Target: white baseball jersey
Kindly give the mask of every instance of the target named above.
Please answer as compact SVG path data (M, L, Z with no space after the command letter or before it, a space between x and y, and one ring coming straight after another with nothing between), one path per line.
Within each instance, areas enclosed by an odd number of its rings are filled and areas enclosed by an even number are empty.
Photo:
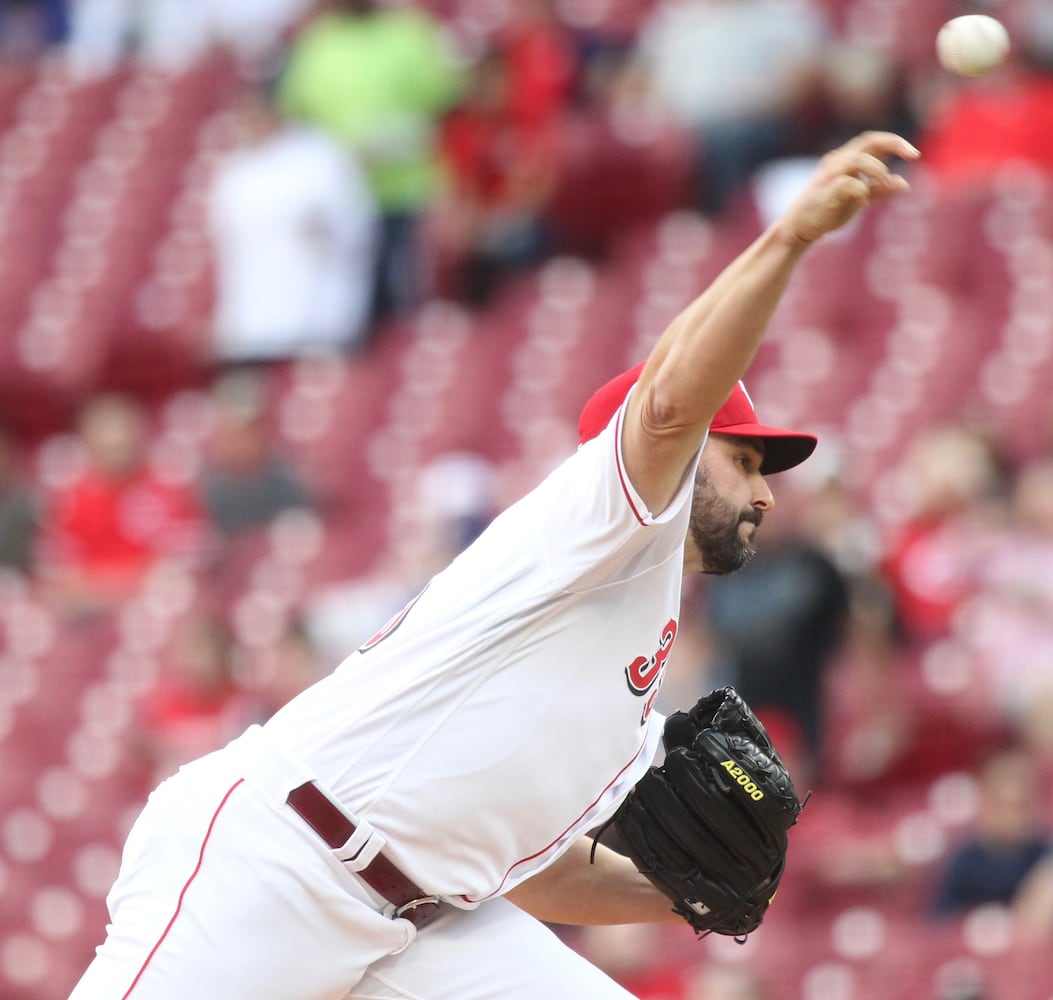
M498 897L557 858L567 845L608 816L650 763L660 740L662 719L651 711L676 634L692 473L661 516L650 515L622 471L619 413L609 427L504 514L400 615L323 680L223 749L189 764L154 791L128 836L119 875L106 899L112 917L106 938L70 1000L178 1000L190 996L253 1000L372 1000L416 996L437 1000L532 1000L536 997L626 1000L630 995L530 916ZM454 903L420 931L409 919L390 919L383 901L358 875L381 850L425 891ZM347 843L333 849L287 805L289 791L311 780L358 821Z
M650 764L661 739L661 719L651 711L676 634L693 469L668 508L657 517L648 512L625 474L620 449L621 410L602 434L585 444L537 488L505 512L400 614L325 679L294 699L264 726L264 735L278 752L304 763L341 807L379 834L386 854L425 889L466 908L507 890L549 864L574 840L607 817Z

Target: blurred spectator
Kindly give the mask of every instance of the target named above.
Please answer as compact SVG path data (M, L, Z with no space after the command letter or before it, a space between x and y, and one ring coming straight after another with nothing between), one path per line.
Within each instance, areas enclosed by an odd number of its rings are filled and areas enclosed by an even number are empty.
M205 510L221 535L227 538L268 525L279 513L291 509L306 509L312 507L312 499L294 467L274 446L266 419L266 384L259 372L244 370L229 373L219 378L212 387L215 416L211 437L207 445L200 483Z
M823 684L824 715L829 718L823 735L823 759L817 768L805 755L808 751L802 742L787 741L774 731L770 733L800 791L814 791L798 824L792 832L788 877L780 887L779 906L791 914L820 914L877 892L885 901L908 886L913 873L898 851L889 809L901 787L893 782L891 799L878 795L888 762L884 726L890 725L888 754L898 754L900 732L912 732L913 706L904 694L894 700L900 666L889 600L882 600L883 590L863 586L853 577L850 590L850 616L841 648L827 669ZM868 715L874 690L892 692Z
M252 689L254 713L259 722L264 721L290 700L319 678L326 672L323 660L303 621L296 615L287 621L276 641L248 652L246 669Z
M262 87L246 85L233 108L238 146L218 164L207 203L216 274L214 350L222 361L275 360L316 352L344 351L359 345L367 335L377 248L377 206L356 157L331 135L309 125L287 123Z
M429 221L437 271L436 290L479 306L487 301L498 281L513 270L538 263L549 251L544 214L557 180L556 144L551 122L535 119L533 107L519 115L514 107L510 60L501 51L485 53L472 69L464 101L443 122L440 145L447 176L447 184Z
M915 650L902 636L891 591L882 577L855 577L850 592L851 617L845 643L828 671L824 693L828 723L824 736L825 758L821 769L825 783L871 805L903 803L903 796L923 792L934 778L949 771L970 767L1005 734L1001 718L996 712L978 713L939 697L925 685Z
M201 59L217 48L231 53L248 65L273 57L279 52L285 34L309 9L314 0L139 0L135 4L140 8L138 50L140 59L150 65L178 69Z
M812 798L791 837L791 873L780 891L780 904L794 912L828 914L830 909L872 901L886 905L899 901L913 910L918 906L919 858L911 856L912 843L905 848L898 821L926 797L932 781L951 770L969 769L997 737L969 718L958 719L919 688L915 664L899 636L891 595L881 578L858 575L850 579L850 617L843 644L826 673L823 690L826 724L823 740L823 758ZM793 746L783 755L793 775L798 771Z
M248 65L272 57L281 46L284 35L310 7L311 0L106 0L72 0L71 27L66 58L75 71L88 76L110 73L130 58L146 66L171 71L183 70L218 50L231 53Z
M508 116L517 129L548 131L558 121L574 97L579 80L580 63L576 39L559 16L557 0L521 0L511 8L508 21L490 42L493 51L500 53L508 66Z
M215 613L197 609L177 624L163 660L162 676L141 703L135 735L138 749L152 769L155 783L172 774L180 765L222 746L255 720L255 703L235 677L234 646L228 627Z
M1053 564L1053 457L1042 457L1022 467L1013 480L1006 518L985 557L984 570L973 598L964 606L963 623L955 633L976 658L983 694L1045 761L1053 765Z
M1032 754L1024 748L1003 747L985 760L977 775L978 795L974 826L970 834L951 851L940 874L931 900L932 913L938 917L959 916L980 905L995 903L1019 910L1017 917L1027 917L1021 930L1046 934L1053 930L1053 900L1050 896L1053 874L1053 835L1043 820L1039 776Z
M441 24L424 11L416 8L384 8L373 0L334 0L294 38L280 88L281 107L291 116L326 128L356 151L365 168L381 210L381 237L373 313L378 319L416 306L424 294L424 266L419 231L423 216L436 194L439 176L436 129L441 116L452 107L460 95L461 71Z
M131 52L136 34L136 0L71 0L71 14L70 33L66 48L66 60L76 74L86 76L102 75L114 71Z
M819 140L816 152L820 155L867 129L889 130L913 140L917 125L906 68L894 50L874 44L836 39L825 45L820 63L818 86Z
M166 560L192 561L202 557L207 536L206 523L192 484L163 478L152 468L147 451L150 430L148 414L134 398L119 394L103 393L89 399L78 416L77 433L84 460L70 482L45 499L42 521L39 571L45 591L60 608L71 613L109 607L135 593L149 569Z
M846 465L832 433L824 431L814 460L815 466L807 472L779 484L779 497L783 505L775 521L782 521L789 513L796 530L815 542L832 560L846 578L868 575L875 570L883 554L883 538L867 499L849 486Z
M946 635L956 610L977 585L993 533L992 528L1000 516L994 505L1004 487L1003 467L985 435L964 424L947 424L920 432L910 444L897 475L904 488L902 522L886 543L886 557L881 569L892 588L900 621L908 637L921 643Z
M788 738L801 744L800 756L806 773L811 774L821 757L824 730L823 691L827 665L841 643L848 617L850 591L839 569L820 548L803 537L791 536L766 540L766 544L742 571L723 579L708 581L705 614L714 645L714 673L725 682L733 684L772 730L773 739L778 728L783 738L775 741L781 748Z
M806 0L663 0L645 17L630 64L628 86L645 89L668 114L695 138L698 175L698 205L707 214L718 215L743 183L760 164L795 152L800 122L814 99L828 25L821 7Z
M557 16L553 0L532 0L515 6L503 27L493 35L469 71L461 103L442 121L440 145L446 183L430 217L430 245L435 258L435 290L477 305L485 303L498 282L509 272L538 263L552 249L546 216L560 176L559 147L561 128L578 82L579 63L574 37Z
M10 568L24 574L31 571L38 526L38 500L36 492L22 471L15 435L9 427L0 423L0 567Z
M47 48L59 45L67 39L70 28L69 0L4 0L0 5L0 58L34 58Z

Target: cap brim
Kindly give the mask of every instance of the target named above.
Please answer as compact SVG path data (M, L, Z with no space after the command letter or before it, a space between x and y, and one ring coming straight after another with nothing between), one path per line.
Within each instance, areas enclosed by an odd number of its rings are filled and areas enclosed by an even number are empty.
M802 463L814 452L818 442L818 437L800 432L759 424L733 424L711 429L711 433L747 437L757 437L764 441L765 449L760 471L766 475L785 471Z

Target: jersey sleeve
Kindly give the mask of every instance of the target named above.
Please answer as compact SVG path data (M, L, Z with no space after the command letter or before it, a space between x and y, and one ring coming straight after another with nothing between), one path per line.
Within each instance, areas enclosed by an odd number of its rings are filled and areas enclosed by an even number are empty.
M626 473L622 444L623 404L604 431L578 448L532 495L536 542L548 561L554 578L563 579L568 590L580 590L621 578L682 553L690 509L697 457L687 470L674 498L663 511L651 512Z
M598 461L609 466L612 457L621 491L635 519L641 524L662 524L674 518L692 494L694 472L701 449L697 452L695 461L686 471L677 493L665 509L657 513L649 511L628 475L624 458L622 429L627 402L635 388L633 385L620 407L613 416L607 428L593 440L602 442L602 451ZM580 447L586 448L594 442L590 441Z

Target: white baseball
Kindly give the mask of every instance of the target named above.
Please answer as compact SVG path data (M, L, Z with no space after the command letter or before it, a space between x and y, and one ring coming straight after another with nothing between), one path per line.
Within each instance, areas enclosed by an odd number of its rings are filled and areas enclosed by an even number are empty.
M986 73L997 67L1005 58L1010 48L1009 34L1001 22L990 16L978 14L957 16L945 23L937 34L936 51L941 64L949 71L962 76L978 76Z

